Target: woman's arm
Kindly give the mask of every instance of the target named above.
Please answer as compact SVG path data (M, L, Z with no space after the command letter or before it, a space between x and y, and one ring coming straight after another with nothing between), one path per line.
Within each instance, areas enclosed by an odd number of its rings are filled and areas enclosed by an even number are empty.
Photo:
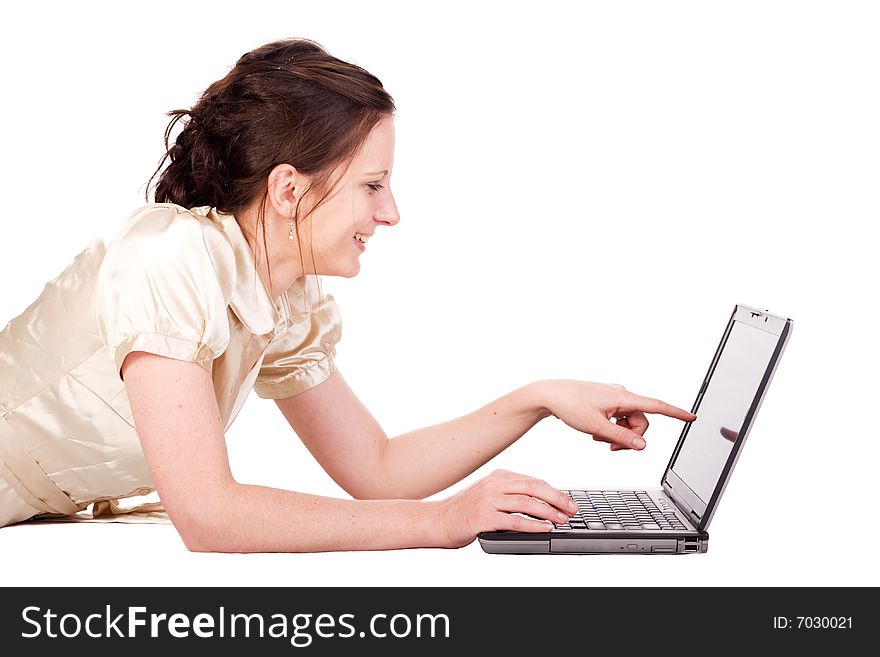
M555 415L574 428L611 444L612 449L644 448L643 436L648 426L644 412L662 413L685 420L693 420L691 414L660 401L636 395L619 386L571 380L550 380L531 383L505 395L469 414L446 422L409 432L390 439L337 371L324 382L300 394L275 401L297 434L326 471L352 496L363 499L424 498L446 488L470 474L517 440L544 417Z
M397 436L385 442L376 479L385 483L385 494L375 497L390 497L423 498L445 489L469 475L514 443L549 413L542 405L536 385L530 384L515 390L464 416Z
M302 393L276 402L292 427L316 459L338 484L354 497L362 499L423 498L445 489L473 472L518 439L548 413L540 405L533 386L524 386L465 416L389 439L381 427L356 396L337 369L326 381Z
M209 373L197 364L134 351L123 362L122 372L144 455L161 500L188 549L195 551L245 552L368 550L426 546L451 547L469 544L478 532L496 529L515 529L519 531L547 531L549 524L509 514L520 512L557 521L560 507L571 513L570 500L544 482L504 472L496 473L442 503L407 500L364 501L336 499L235 482L231 474L221 422Z

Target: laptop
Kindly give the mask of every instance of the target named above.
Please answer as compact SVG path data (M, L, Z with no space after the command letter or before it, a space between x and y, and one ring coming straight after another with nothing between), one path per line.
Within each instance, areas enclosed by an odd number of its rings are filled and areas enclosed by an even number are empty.
M722 496L789 338L793 320L743 305L736 304L691 410L698 419L685 425L657 488L592 490L585 488L566 491L578 504L579 512L567 522L545 533L498 531L481 533L478 538L483 550L490 553L535 554L674 554L705 553L708 548L708 526Z

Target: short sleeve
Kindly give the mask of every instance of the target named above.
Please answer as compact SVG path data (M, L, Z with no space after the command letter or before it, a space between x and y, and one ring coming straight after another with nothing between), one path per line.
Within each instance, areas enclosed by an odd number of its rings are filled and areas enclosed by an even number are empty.
M335 370L335 347L341 337L341 318L335 299L329 293L303 318L289 326L288 330L270 343L254 386L255 391L259 397L269 399L281 399L296 395L326 380Z
M227 289L220 272L234 271L234 256L231 246L213 225L172 204L154 204L132 218L109 243L97 276L95 295L95 311L99 333L108 355L115 360L117 376L127 354L133 351L144 351L176 359L194 362L211 372L213 360L225 352L230 336L226 302L232 291Z

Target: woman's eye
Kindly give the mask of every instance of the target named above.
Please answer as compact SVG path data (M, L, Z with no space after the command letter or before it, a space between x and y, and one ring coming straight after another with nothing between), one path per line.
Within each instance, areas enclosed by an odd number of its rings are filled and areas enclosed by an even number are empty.
M369 183L371 184L366 185L372 189L372 190L377 191L378 191L384 188L383 185L376 183Z

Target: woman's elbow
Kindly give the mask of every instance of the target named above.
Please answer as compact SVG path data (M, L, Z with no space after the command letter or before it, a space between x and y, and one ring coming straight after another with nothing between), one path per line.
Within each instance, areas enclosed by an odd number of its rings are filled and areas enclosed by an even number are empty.
M220 549L216 542L212 540L205 532L188 529L177 529L184 545L188 551L193 552L207 553L216 552L223 552L224 550Z
M216 535L205 518L194 520L189 518L183 519L179 515L172 517L172 521L181 539L188 551L193 552L218 552L223 551L220 547Z
M395 496L389 494L390 490L388 486L376 481L368 479L359 479L361 480L348 481L340 484L343 489L355 500L369 500L390 499Z
M406 499L422 499L428 496L422 490L407 490L402 487L392 485L387 482L371 482L367 481L348 485L343 487L346 491L353 499L360 500Z
M217 513L198 504L168 508L168 513L185 547L191 552L222 552L235 551L229 549L228 540L228 528L225 530L221 529Z

